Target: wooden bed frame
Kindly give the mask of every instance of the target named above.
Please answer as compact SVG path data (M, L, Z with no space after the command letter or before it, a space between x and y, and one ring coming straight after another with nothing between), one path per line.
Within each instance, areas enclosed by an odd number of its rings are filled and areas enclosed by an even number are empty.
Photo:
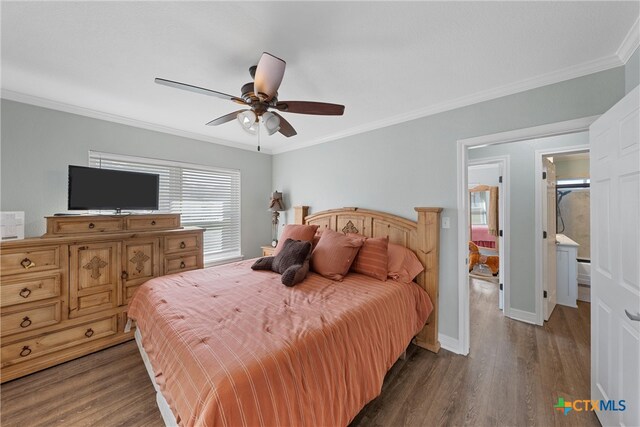
M434 308L424 327L416 336L414 340L415 344L435 353L439 352L440 346L438 339L438 290L439 268L439 236L440 214L443 208L425 207L415 207L418 217L417 221L413 221L387 213L353 207L328 210L309 215L309 206L294 206L296 224L305 224L318 225L320 229L329 228L336 231L357 233L369 237L388 237L390 242L404 246L414 251L426 269L416 277L416 282L428 293Z

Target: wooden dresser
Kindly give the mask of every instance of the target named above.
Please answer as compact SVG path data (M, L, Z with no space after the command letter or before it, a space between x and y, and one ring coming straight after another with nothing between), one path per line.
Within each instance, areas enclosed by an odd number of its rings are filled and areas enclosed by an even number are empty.
M4 242L0 246L0 319L1 361L0 382L4 382L93 352L132 339L134 332L124 333L127 305L138 287L150 278L203 267L203 229L195 227L180 227L180 216L176 214L104 216L59 216L47 218L47 232L43 237Z

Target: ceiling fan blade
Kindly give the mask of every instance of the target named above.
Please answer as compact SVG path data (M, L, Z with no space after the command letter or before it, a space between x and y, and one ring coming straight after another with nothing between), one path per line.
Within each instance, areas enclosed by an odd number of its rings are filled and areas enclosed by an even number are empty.
M266 52L264 52L259 61L255 72L254 85L254 92L260 97L267 101L275 96L283 78L286 65L285 61Z
M345 107L342 105L336 104L315 102L299 101L278 101L275 106L276 109L282 112L315 115L343 115Z
M245 111L249 111L245 109L243 110L238 110L228 114L224 115L213 120L205 124L208 126L215 126L220 125L226 123L235 119L239 113Z
M230 95L212 90L178 82L160 78L155 78L155 83L166 86L189 91L192 92L216 97L218 98L230 100L242 104L246 104L246 102L240 98Z
M280 115L276 112L272 113L279 118L280 122L280 127L279 132L286 137L291 137L297 135L297 133L290 123Z

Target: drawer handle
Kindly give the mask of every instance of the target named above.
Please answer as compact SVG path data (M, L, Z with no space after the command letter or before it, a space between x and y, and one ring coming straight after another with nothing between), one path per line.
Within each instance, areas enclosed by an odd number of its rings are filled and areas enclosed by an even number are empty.
M88 228L91 229L95 228L95 224L93 223L89 223Z
M28 258L24 258L20 263L23 268L25 269L29 269L36 266L36 264Z
M180 248L182 249L186 248L186 245L184 241L183 240L180 244Z
M25 316L20 324L20 327L25 328L29 327L32 323L28 316L26 318Z
M90 337L94 334L94 333L93 329L89 328L85 333L85 336L89 338Z
M25 357L29 355L33 351L28 347L30 346L24 346L19 354L21 357Z
M20 296L24 298L28 298L32 291L28 288L24 287L19 293Z
M156 221L154 220L152 220L151 223L152 226L155 226L156 225Z
M180 266L181 269L183 269L187 266L186 265L184 261L181 261Z
M127 280L128 278L128 273L126 271L122 271L121 275L121 279L123 280Z

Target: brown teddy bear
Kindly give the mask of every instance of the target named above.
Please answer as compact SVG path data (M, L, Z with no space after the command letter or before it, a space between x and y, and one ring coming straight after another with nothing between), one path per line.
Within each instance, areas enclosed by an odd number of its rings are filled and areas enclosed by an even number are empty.
M285 285L290 287L304 280L309 270L309 262L311 254L312 244L308 241L300 241L289 238L284 243L282 250L275 256L264 257L257 259L255 263L250 267L254 270L270 270L282 275L281 281Z
M478 246L471 241L469 241L469 272L472 271L475 265L485 265L491 270L493 277L498 276L499 270L499 256L490 256L482 255L479 250Z

